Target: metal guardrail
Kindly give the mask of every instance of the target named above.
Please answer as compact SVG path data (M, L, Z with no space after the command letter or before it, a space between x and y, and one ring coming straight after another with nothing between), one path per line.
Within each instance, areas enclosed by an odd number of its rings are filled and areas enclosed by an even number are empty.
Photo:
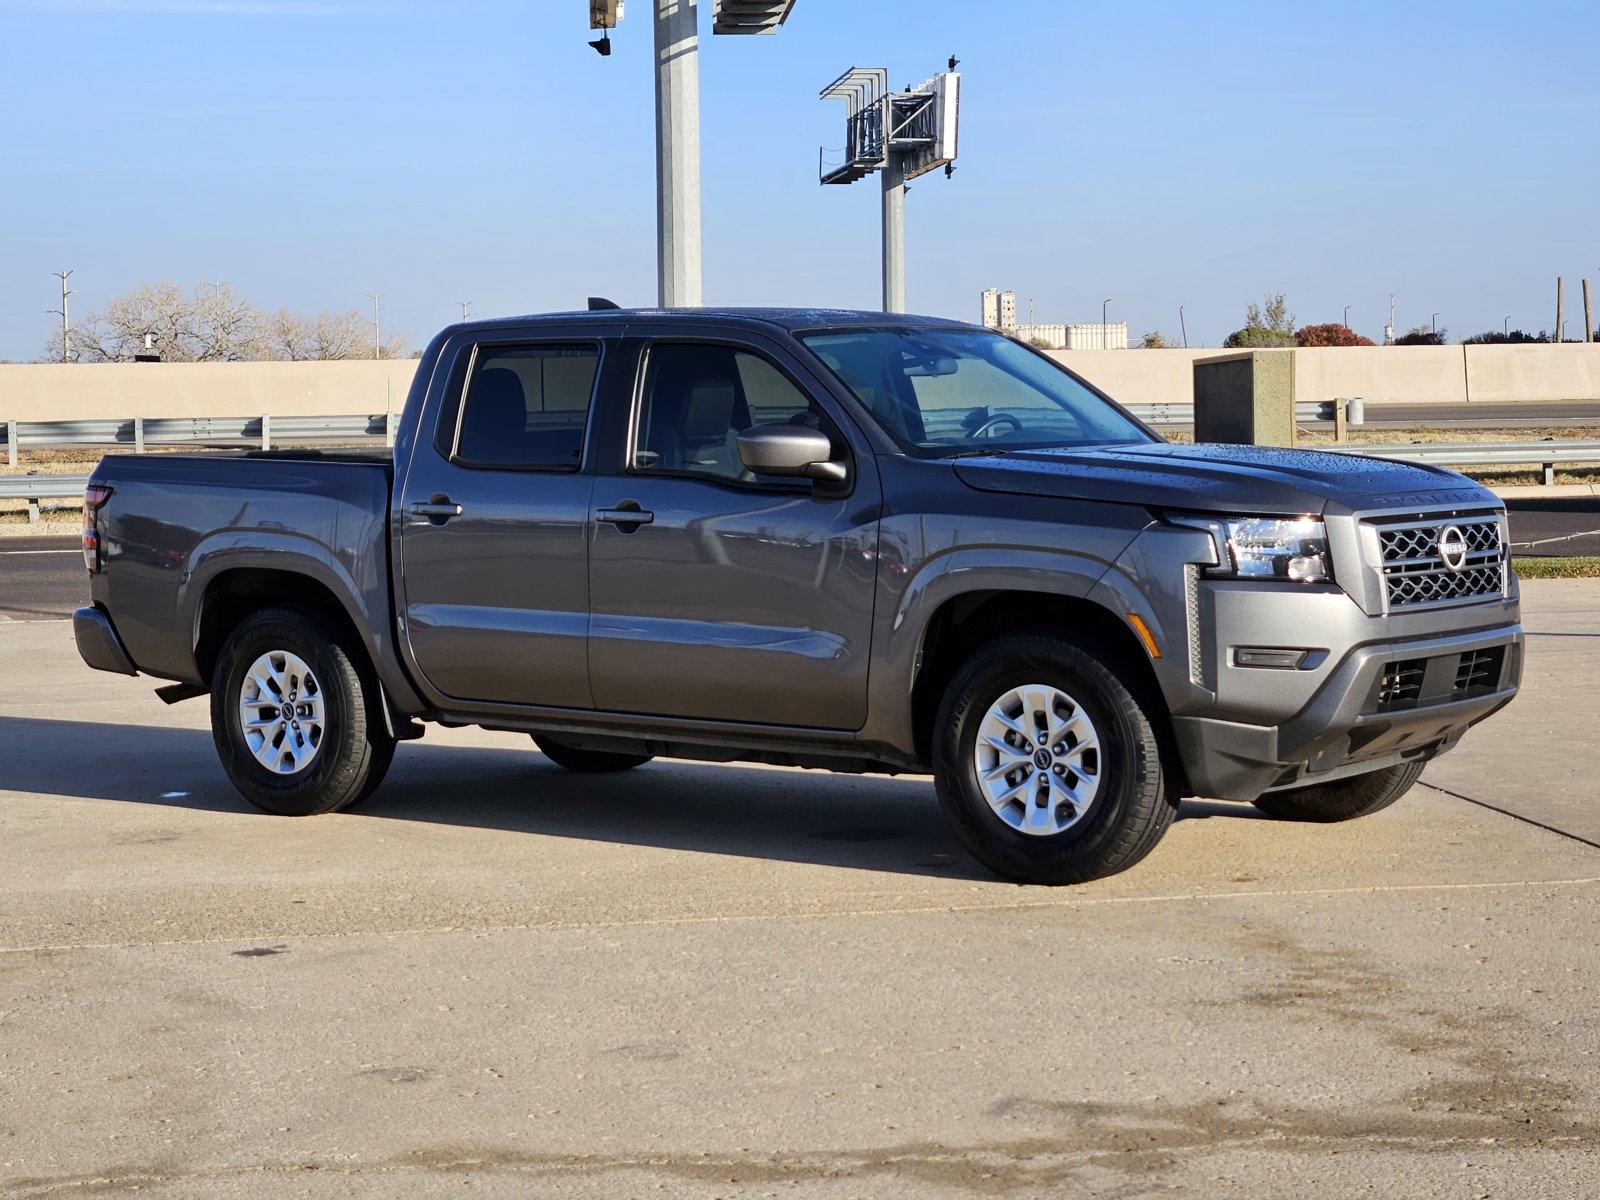
M0 443L6 447L8 465L17 466L22 448L48 449L77 446L132 447L135 453L143 453L147 446L160 446L250 443L269 450L275 442L347 441L378 437L391 442L394 419L390 414L279 417L145 418L43 422L0 421ZM1193 403L1127 405L1138 418L1154 425L1193 425ZM1296 405L1296 419L1303 422L1332 420L1337 402L1309 402Z
M136 453L143 453L147 446L250 443L269 450L274 442L348 441L374 437L392 441L394 422L389 414L366 415L233 417L229 418L147 418L46 422L0 422L0 442L6 446L8 464L16 466L21 448L57 448L71 446L131 446Z
M1560 464L1589 463L1600 464L1600 439L1564 439L1515 442L1498 442L1373 445L1352 446L1336 445L1316 448L1341 453L1362 454L1441 466L1519 466L1536 465L1542 468L1543 484L1553 485L1556 466Z
M1587 463L1600 464L1600 439L1581 439L1514 442L1491 442L1443 444L1349 445L1320 446L1316 449L1347 454L1361 454L1443 466L1541 466L1545 484L1553 484L1556 464ZM0 499L22 499L28 501L31 520L38 520L40 500L82 497L88 476L31 475L0 477Z

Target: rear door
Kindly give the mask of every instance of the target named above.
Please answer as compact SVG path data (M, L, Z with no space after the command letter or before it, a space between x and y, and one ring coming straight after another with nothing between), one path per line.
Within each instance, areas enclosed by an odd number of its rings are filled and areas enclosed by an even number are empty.
M774 340L710 340L688 329L630 345L640 359L621 455L599 461L591 533L591 679L596 707L630 713L852 730L864 724L881 493L875 463L865 443L806 368ZM736 435L751 424L802 423L828 432L836 459L849 465L849 482L842 487L752 475L740 462Z
M443 394L429 404L399 498L400 625L412 661L433 703L502 706L512 703L591 708L586 651L588 613L587 526L594 476L585 463L591 414L607 351L600 331L565 327L525 336L497 335L457 346Z

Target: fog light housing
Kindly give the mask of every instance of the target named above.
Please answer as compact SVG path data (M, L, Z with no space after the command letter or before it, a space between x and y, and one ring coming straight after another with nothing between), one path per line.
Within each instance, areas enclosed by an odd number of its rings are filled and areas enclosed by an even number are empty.
M1235 647L1233 652L1234 664L1243 667L1288 670L1298 669L1306 660L1310 652L1306 649L1259 647Z

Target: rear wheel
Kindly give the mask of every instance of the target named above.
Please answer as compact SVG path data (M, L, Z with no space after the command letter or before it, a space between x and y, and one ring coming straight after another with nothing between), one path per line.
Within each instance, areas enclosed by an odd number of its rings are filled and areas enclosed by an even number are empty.
M949 685L938 719L933 755L939 802L956 835L980 862L1007 878L1042 884L1078 883L1111 875L1135 864L1153 849L1173 820L1177 801L1166 779L1154 726L1142 703L1107 664L1089 650L1062 636L1045 633L1001 638L974 655Z
M549 759L565 769L581 773L609 773L630 769L651 761L653 756L591 750L574 747L558 742L545 735L532 735L539 750Z
M211 699L213 735L224 770L241 794L258 807L278 815L311 815L340 809L369 794L378 786L392 759L394 744L375 709L374 697L348 651L331 632L312 617L293 609L273 608L251 615L227 637L213 672Z
M1277 818L1307 822L1332 823L1369 815L1389 806L1400 798L1412 787L1423 772L1425 762L1411 762L1329 783L1265 794L1254 801L1256 807Z

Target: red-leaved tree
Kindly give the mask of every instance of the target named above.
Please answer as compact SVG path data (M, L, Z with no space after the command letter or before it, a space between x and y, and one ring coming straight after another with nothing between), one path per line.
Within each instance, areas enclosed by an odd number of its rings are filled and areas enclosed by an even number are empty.
M1296 343L1299 347L1325 347L1370 346L1375 345L1370 339L1358 334L1342 323L1328 323L1304 326L1295 331Z

